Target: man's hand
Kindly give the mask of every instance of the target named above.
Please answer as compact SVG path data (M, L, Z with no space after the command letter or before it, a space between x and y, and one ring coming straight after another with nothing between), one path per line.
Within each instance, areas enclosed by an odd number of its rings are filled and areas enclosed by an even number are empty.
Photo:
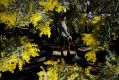
M68 36L68 40L72 40L72 37L70 36Z

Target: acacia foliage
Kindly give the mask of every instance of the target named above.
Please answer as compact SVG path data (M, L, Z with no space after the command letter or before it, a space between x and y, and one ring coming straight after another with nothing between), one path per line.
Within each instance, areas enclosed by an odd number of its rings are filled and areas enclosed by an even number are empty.
M76 34L80 36L80 38L83 42L83 43L91 48L91 52L86 53L85 57L87 58L87 61L96 61L96 52L102 50L102 51L105 50L109 51L109 45L112 40L117 39L119 35L118 35L119 33L117 32L119 23L119 16L118 18L119 10L119 1L117 0L100 0L70 0L65 2L69 3L67 10L67 14L66 12L67 17L67 21L69 28L70 26L71 33L75 35Z
M34 33L38 32L39 36L46 35L49 37L51 36L51 29L50 24L54 24L56 23L52 23L60 16L54 16L56 11L58 13L66 12L68 26L69 26L72 33L75 33L79 35L81 34L83 38L81 39L83 40L85 45L91 47L91 51L86 54L85 57L86 59L87 57L87 61L96 62L96 54L95 56L96 51L100 50L101 49L99 48L108 50L108 46L111 39L113 39L112 40L117 38L119 34L118 32L119 8L119 1L117 0L67 0L41 0L1 0L0 3L0 23L4 23L7 27L4 28L7 30L12 29L17 27L22 29L25 27L29 28L29 24L31 23L33 24L32 29L32 33ZM37 44L33 44L27 37L23 37L15 36L17 37L12 36L11 38L7 38L6 36L1 35L0 42L2 43L0 51L0 70L1 72L8 71L14 72L14 68L15 69L17 64L19 65L19 69L21 70L23 65L28 62L29 62L31 56L32 57L38 56L38 51ZM87 33L89 34L83 34L85 30L85 27L87 27ZM30 49L31 53L29 54L27 53L28 49ZM91 1L89 5L87 1ZM90 67L87 71L89 72ZM4 66L4 67L1 66L5 65ZM10 67L13 66L15 67Z
M13 73L17 66L21 72L23 65L27 64L25 63L30 63L31 56L32 57L40 56L39 55L39 51L38 44L34 43L33 42L31 39L29 39L28 35L24 36L19 36L21 35L13 36L18 33L16 32L15 34L14 29L18 28L19 29L23 29L21 30L28 29L28 31L30 27L32 27L31 33L38 33L40 38L43 35L47 35L49 39L51 35L51 25L53 21L52 19L53 13L53 11L55 11L59 13L64 10L63 9L62 3L56 0L47 0L49 1L41 0L3 0L1 1L0 2L0 23L6 25L1 27L0 28L4 28L3 32L0 33L1 37L0 38L1 47L0 45L0 74L4 72L9 71ZM32 24L32 26L28 26L30 25L28 24ZM22 31L21 32L22 34ZM11 33L13 34L10 34Z

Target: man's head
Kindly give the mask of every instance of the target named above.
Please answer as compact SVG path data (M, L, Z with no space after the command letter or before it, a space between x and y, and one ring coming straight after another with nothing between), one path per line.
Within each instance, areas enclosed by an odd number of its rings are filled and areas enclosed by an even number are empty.
M64 20L66 20L66 16L64 16Z
M66 16L64 15L62 15L61 18L62 20L66 20Z

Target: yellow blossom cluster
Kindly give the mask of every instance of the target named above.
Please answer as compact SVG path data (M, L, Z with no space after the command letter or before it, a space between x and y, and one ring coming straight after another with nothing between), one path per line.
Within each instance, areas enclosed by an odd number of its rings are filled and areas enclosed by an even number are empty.
M33 16L30 18L30 22L32 22L34 26L37 26L39 21L41 21L43 19L42 15L38 12L35 13L31 15Z
M48 68L47 77L48 75L49 80L58 80L58 76L57 67L56 69L54 68ZM51 75L52 73L52 77Z
M97 45L96 41L93 36L92 34L84 34L83 38L82 39L85 44L91 46L92 47Z
M51 61L48 61L44 63L48 65L53 65L53 67L49 67L47 70L49 71L46 72L43 67L41 67L43 71L41 71L37 73L39 77L39 80L43 80L47 77L48 80L59 80L58 78L58 74L57 70L58 72L58 67L56 67L57 63L58 62L53 61L55 62Z
M50 66L46 69L48 70L44 70L44 69L42 66L41 69L43 70L37 73L39 77L39 80L45 80L47 78L49 80L59 80L63 78L63 77L67 80L74 80L81 76L82 75L78 75L82 72L82 68L78 66L77 65L77 64L72 65L68 65L68 67L63 59L59 59L56 61L50 60L46 62L45 63L44 61L45 65Z
M52 21L52 19L50 19L44 24L39 26L38 29L40 30L40 34L38 35L42 36L43 34L48 36L49 39L51 35L51 29L50 25Z
M41 66L40 68L43 70L39 72L36 74L40 77L39 80L44 80L44 75L45 77L46 73L43 67Z
M90 21L94 24L98 23L101 19L101 16L96 16Z
M0 12L0 24L1 22L6 24L8 27L8 28L12 28L12 26L14 26L16 22L16 13L12 13Z
M43 1L39 1L39 4L45 8L44 11L53 11L54 10L58 12L59 14L62 10L62 7L60 3L59 4L58 0L49 0L45 1L41 0Z
M22 41L23 46L22 46L24 50L22 54L21 55L22 59L28 63L29 63L30 57L32 57L39 56L38 52L39 50L37 45L26 41ZM21 40L24 40L25 38L26 37L22 37Z
M34 57L40 55L38 53L39 49L38 49L36 44L31 43L27 41L26 42L27 38L26 37L22 37L20 38L22 46L19 47L20 49L18 52L18 48L13 52L11 54L13 55L7 56L0 58L0 72L2 72L9 71L13 73L15 68L16 68L17 64L19 68L19 70L22 70L22 66L26 63L29 63L31 57Z
M5 71L9 71L13 73L15 68L16 68L17 62L17 56L15 55L10 56L8 59L8 57L2 58L0 60L0 71L5 72Z
M34 14L33 14L31 18L30 17L30 22L32 22L35 28L40 31L39 36L41 37L43 35L47 35L49 39L50 35L51 37L51 31L50 33L51 30L50 25L52 21L52 19L47 20L49 21L43 22L39 24L40 21L43 21L43 16L38 12Z
M91 67L90 66L86 68L85 69L85 74L88 76L92 75L90 73Z
M71 74L67 79L68 80L75 80L75 77L76 79L79 75L79 74L75 72L76 73Z
M95 52L91 51L89 53L88 51L85 55L86 60L90 62L96 62L96 56Z
M58 63L57 61L50 60L45 62L44 63L44 64L49 65L54 65Z
M86 60L90 62L94 62L92 63L96 62L96 51L98 50L97 43L95 39L92 34L84 34L83 38L82 39L86 45L88 45L91 49L91 51L86 53L85 56Z
M58 77L58 72L53 68L49 68L47 72L47 73L44 71L42 71L38 73L37 72L38 76L40 76L39 80L43 80L47 77L48 80L59 80Z

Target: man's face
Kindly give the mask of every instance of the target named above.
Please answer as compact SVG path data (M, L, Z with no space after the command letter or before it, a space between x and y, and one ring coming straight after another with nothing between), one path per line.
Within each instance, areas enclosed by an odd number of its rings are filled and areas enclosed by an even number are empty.
M66 16L65 15L64 20L66 20Z

